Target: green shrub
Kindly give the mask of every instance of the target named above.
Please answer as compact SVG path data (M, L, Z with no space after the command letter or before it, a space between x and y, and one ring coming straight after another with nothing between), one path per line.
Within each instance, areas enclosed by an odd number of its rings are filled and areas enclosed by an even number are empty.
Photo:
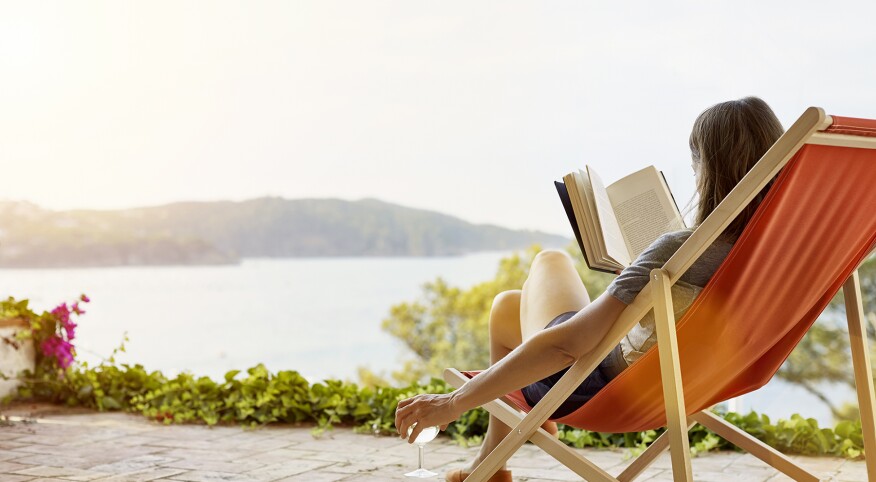
M432 379L428 384L413 384L401 388L383 387L371 388L337 380L329 380L311 384L296 371L280 371L274 374L260 364L247 370L247 376L239 377L239 370L228 371L222 382L184 372L169 380L159 371L148 372L140 365L102 365L91 368L86 366L68 368L63 379L53 384L33 383L29 371L23 374L23 383L16 394L6 397L3 401L47 401L69 405L90 407L102 411L121 410L140 414L166 424L176 423L237 424L252 427L272 423L313 423L316 435L337 425L352 426L359 432L387 435L394 434L394 415L397 402L420 393L448 393L452 388L440 379ZM772 425L767 415L727 413L725 419L782 452L815 455L832 455L855 459L864 456L861 422L841 422L835 429L819 428L815 420L796 415ZM602 433L561 426L560 439L572 447L623 447L639 451L659 436L662 430L616 434ZM446 433L460 444L479 444L488 424L488 414L482 409L474 409L447 427ZM698 424L690 433L692 453L731 448L730 444Z
M239 377L240 370L228 371L221 382L184 372L170 379L158 371L148 371L141 365L115 364L115 355L124 349L124 342L106 359L96 366L70 360L66 354L75 354L72 318L85 312L75 304L68 308L65 304L39 315L28 309L27 302L10 299L0 302L0 316L22 318L31 326L6 342L14 345L29 338L39 347L47 339L57 338L67 342L63 350L48 349L38 352L35 371L26 370L17 377L21 382L16 392L0 401L43 401L106 411L120 410L140 414L163 423L238 424L251 427L272 423L305 423L314 425L316 435L337 425L353 426L357 431L383 435L394 434L394 414L399 401L421 393L447 393L453 389L439 378L424 384L415 383L399 388L385 386L365 387L333 379L311 384L296 371L280 371L274 374L261 364L246 370L246 376ZM850 458L864 457L861 422L842 422L833 429L819 428L815 420L795 415L789 420L779 420L774 426L766 415L726 413L725 419L776 449L791 453L840 456ZM624 447L640 451L660 435L659 430L619 434L600 433L561 426L560 440L574 447ZM480 443L490 418L482 408L464 414L447 428L446 433L460 444ZM730 444L698 424L689 434L693 453L728 448ZM88 302L84 294L79 301Z

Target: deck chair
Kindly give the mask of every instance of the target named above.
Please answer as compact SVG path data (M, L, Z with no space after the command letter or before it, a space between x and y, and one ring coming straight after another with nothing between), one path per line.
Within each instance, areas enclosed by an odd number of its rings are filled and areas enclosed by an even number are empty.
M650 283L629 306L592 354L578 359L563 377L535 407L529 407L519 391L483 406L513 430L468 478L468 482L484 482L528 439L588 481L631 481L669 447L674 481L692 481L687 431L697 422L799 482L819 480L787 457L708 411L710 406L759 388L768 382L840 288L843 288L865 445L868 479L876 481L876 437L874 425L874 391L857 269L876 242L876 121L826 116L822 108L808 108L661 269L652 270ZM619 433L667 427L666 431L622 472L614 477L539 428L634 325L652 308L655 315L658 343L578 410L555 421L587 430ZM778 174L776 181L722 265L686 313L676 324L669 289L749 202ZM477 373L446 369L444 378L457 389Z

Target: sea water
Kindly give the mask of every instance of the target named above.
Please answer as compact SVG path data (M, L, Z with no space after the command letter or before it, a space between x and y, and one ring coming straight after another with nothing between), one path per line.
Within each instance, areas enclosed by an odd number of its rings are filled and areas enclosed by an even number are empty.
M76 269L0 270L0 297L30 298L34 310L50 309L60 302L71 301L84 292L91 298L80 321L75 342L80 358L94 364L110 354L127 333L130 339L125 352L115 356L118 363L143 364L147 370L160 370L171 377L184 370L221 380L227 370L248 368L263 362L270 371L297 370L311 381L332 378L356 380L358 367L367 367L377 372L390 372L404 359L412 356L402 343L382 330L381 325L393 304L415 301L422 293L422 285L440 277L452 285L464 288L494 278L500 259L511 252L485 252L456 257L246 259L239 265L200 267L127 267ZM737 409L761 411L776 419L796 412L816 418L822 426L832 424L830 412L825 405L800 387L774 379L768 386L744 397L737 404ZM823 385L833 402L853 401L854 393L845 386Z

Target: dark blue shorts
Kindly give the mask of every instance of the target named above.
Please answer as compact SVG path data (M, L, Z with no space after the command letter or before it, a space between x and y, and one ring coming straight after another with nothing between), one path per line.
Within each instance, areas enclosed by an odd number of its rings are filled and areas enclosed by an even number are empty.
M570 396L554 413L550 418L555 419L563 417L573 412L582 406L594 396L624 369L627 367L619 344L609 354L597 367L576 389ZM568 370L567 368L523 388L522 393L527 403L533 407L537 404ZM553 319L545 328L551 327L562 323L578 312L571 311L562 314Z

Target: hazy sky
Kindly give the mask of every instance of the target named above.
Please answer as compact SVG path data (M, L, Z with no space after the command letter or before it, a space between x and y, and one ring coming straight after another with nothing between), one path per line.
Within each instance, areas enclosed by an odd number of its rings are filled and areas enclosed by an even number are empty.
M502 2L251 1L33 2L0 1L0 199L28 200L49 208L120 208L188 200L245 199L259 196L370 198L448 213L472 221L572 235L551 181L588 162L608 181L651 163L664 171L680 202L688 200L694 188L686 139L696 114L715 102L754 94L771 104L786 127L810 104L845 116L876 117L876 2L612 2L558 1Z

